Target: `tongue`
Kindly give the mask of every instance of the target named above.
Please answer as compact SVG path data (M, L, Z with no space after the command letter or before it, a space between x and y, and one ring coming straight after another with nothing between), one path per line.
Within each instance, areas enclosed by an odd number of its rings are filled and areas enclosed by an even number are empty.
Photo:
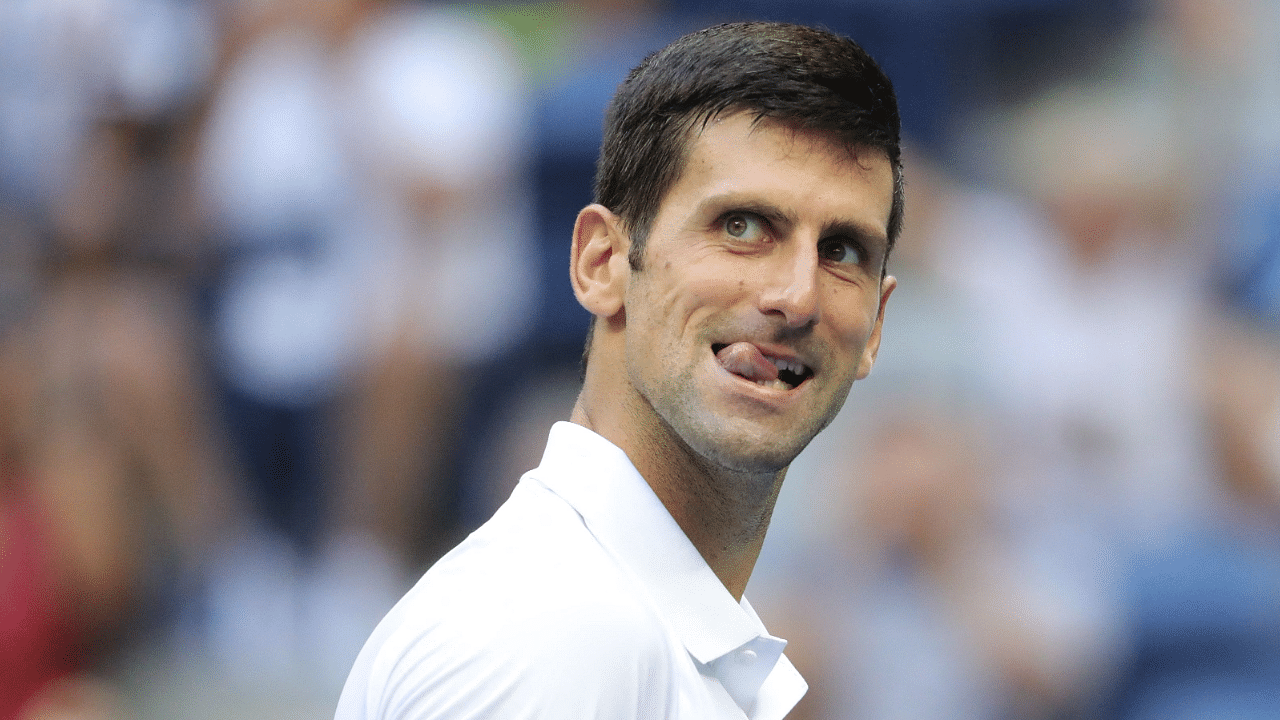
M747 342L738 342L727 346L717 353L717 359L726 370L754 382L775 380L778 376L778 368L763 356L756 346Z

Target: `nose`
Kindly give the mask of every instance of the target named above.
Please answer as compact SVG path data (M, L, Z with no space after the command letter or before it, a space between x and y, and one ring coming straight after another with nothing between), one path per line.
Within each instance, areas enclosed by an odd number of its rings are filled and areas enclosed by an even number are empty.
M798 328L815 323L818 319L817 284L818 262L816 242L792 242L786 244L786 250L774 254L773 260L764 271L767 275L759 299L759 310L767 315L776 314L783 316L788 327Z

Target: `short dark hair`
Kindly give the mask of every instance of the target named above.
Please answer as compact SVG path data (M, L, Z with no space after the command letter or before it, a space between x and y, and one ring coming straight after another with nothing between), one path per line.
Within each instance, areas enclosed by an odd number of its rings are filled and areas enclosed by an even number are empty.
M889 249L894 245L902 224L904 197L901 162L899 109L891 81L869 55L854 41L822 29L770 21L722 24L684 36L644 59L619 86L607 111L602 146L596 169L595 201L621 217L631 236L630 263L640 269L644 244L663 197L681 175L696 128L727 113L749 112L758 120L772 119L802 130L826 134L851 150L866 146L886 152L893 171L894 191L888 226Z
M621 217L631 239L628 261L635 270L641 269L645 242L664 196L683 171L696 129L718 117L739 112L753 113L756 121L774 120L801 130L824 134L853 152L862 147L885 151L892 169L894 188L888 227L887 258L901 230L904 206L899 110L892 83L874 60L854 41L823 29L776 22L744 22L717 25L682 37L644 59L619 86L606 112L603 141L596 168L595 201ZM582 357L581 372L585 375L595 323L593 318Z

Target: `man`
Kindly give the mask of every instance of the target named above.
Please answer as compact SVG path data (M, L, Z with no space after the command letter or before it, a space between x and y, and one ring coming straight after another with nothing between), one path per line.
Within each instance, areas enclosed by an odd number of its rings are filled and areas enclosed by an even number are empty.
M578 299L595 317L584 368L584 384L570 421L554 425L541 466L529 472L493 518L434 566L381 623L355 663L338 708L338 720L450 718L781 718L807 688L742 595L758 555L787 465L838 412L852 383L869 373L879 345L884 306L897 282L884 271L902 216L898 110L890 82L853 42L818 30L781 24L735 24L688 35L645 60L620 87L609 110L594 203L581 211L574 229L569 274Z

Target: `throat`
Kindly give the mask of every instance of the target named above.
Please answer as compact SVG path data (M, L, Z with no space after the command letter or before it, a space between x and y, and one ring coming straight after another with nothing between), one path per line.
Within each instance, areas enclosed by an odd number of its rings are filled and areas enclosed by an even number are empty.
M692 472L687 468L675 476L658 473L644 476L678 525L720 581L736 600L740 601L761 551L784 472L773 473L766 477L713 471L708 473L704 467Z

